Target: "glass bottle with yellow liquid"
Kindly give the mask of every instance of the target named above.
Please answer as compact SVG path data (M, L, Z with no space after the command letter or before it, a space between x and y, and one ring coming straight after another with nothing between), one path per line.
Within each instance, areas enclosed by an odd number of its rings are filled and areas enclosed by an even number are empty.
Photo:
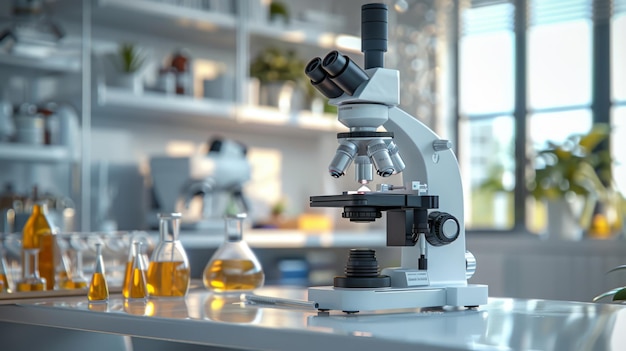
M96 257L93 275L89 286L88 297L89 302L107 302L109 297L109 293L108 286L106 279L105 271L104 262L102 254L102 243L95 243L96 251Z
M50 290L54 289L55 283L55 272L56 266L55 251L55 232L47 216L47 203L44 201L38 201L33 206L31 214L24 226L23 231L23 239L22 244L24 253L23 260L27 260L25 252L31 250L37 250L39 262L38 269L40 275L46 282L45 290ZM35 266L31 257L30 267ZM23 268L26 262L23 262ZM37 196L35 191L35 197Z
M233 217L227 217L225 220L225 240L214 254L204 270L203 277L204 286L210 290L220 293L229 293L234 292L251 291L264 285L265 276L262 267L254 253L243 239L243 222L246 217L246 214L239 214Z
M187 255L179 239L180 223L181 217L181 213L172 213L168 214L159 214L159 220L160 240L153 252L149 264L147 278L148 297L166 298L185 297L188 291L190 282L190 268Z
M136 241L131 244L129 261L127 262L124 282L122 288L122 294L125 299L144 299L148 296L147 292L146 277L147 270L144 264L144 260L142 259L141 248L142 242Z

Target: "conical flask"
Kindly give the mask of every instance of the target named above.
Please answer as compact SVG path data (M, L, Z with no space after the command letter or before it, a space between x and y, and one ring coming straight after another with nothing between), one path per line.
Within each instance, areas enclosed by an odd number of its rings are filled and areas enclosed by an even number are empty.
M88 295L88 300L91 302L104 302L108 301L109 296L109 292L107 283L106 278L103 258L102 253L102 243L96 243L96 259L95 263L94 272L90 283Z
M122 291L123 297L127 299L145 299L147 296L146 273L146 268L144 265L144 261L141 256L141 242L135 241L130 249L131 253L130 261L127 265L127 270L125 276L125 280L123 284Z
M185 297L189 289L190 279L190 268L187 255L179 239L181 213L171 213L169 214L159 214L159 220L160 240L153 252L149 264L147 278L147 287L149 297L165 298L180 297Z
M249 291L263 286L265 278L263 270L257 258L246 242L243 239L243 222L246 217L246 214L239 214L233 217L227 217L225 220L225 240L214 254L204 270L203 277L203 283L206 288L215 292L222 293Z
M24 261L22 269L22 279L19 280L17 284L17 291L23 292L28 291L42 291L46 290L46 279L39 276L39 249L27 249L23 251Z

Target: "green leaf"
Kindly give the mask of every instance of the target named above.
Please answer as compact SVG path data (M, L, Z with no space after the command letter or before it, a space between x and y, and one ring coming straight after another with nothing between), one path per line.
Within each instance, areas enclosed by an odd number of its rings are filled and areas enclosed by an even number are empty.
M592 299L593 302L597 302L597 301L609 296L614 296L617 292L621 291L626 288L626 287L619 287L621 288L616 288L603 293L597 296Z
M614 294L613 299L613 301L622 301L626 300L626 287L622 288Z
M622 270L626 270L626 265L622 265L618 266L608 271L607 274L613 272Z

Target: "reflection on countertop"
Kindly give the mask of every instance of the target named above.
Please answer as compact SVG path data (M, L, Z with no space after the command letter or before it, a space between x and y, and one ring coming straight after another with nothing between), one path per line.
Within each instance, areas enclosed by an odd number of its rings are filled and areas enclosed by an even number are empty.
M435 308L366 312L348 315L341 312L317 313L313 310L243 304L238 295L217 295L197 287L183 300L149 300L145 302L126 302L119 296L112 298L104 308L91 309L86 298L76 297L59 298L47 301L24 300L15 305L0 305L0 320L86 330L206 345L222 345L235 348L289 350L297 344L300 350L309 350L349 348L367 350L377 350L381 347L397 350L410 350L420 347L436 350L463 349L497 350L514 349L555 350L618 350L626 344L626 308L620 305L598 304L558 301L491 298L488 304L475 309ZM306 290L302 288L267 287L255 291L259 295L306 300Z

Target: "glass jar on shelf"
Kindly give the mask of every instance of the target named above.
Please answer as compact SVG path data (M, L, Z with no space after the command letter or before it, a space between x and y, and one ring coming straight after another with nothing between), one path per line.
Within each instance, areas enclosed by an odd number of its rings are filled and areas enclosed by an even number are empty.
M203 275L203 282L205 287L210 290L219 293L236 293L246 291L250 291L263 286L265 278L264 272L257 258L246 242L243 239L243 222L246 218L246 214L239 214L233 217L227 217L225 220L225 240L214 254L205 268Z

